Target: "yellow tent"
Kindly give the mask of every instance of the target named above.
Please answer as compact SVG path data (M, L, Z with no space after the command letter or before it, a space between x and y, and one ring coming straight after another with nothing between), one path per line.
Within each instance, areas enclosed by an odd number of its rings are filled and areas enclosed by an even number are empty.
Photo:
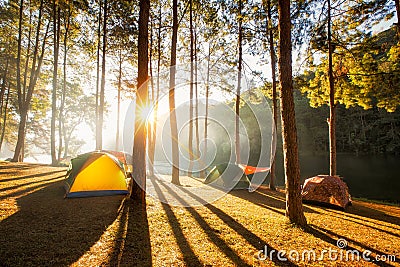
M128 194L128 191L126 179L126 175L123 164L114 156L105 152L91 152L79 156L71 161L70 167L68 171L65 185L67 198L75 197L98 196L121 194Z

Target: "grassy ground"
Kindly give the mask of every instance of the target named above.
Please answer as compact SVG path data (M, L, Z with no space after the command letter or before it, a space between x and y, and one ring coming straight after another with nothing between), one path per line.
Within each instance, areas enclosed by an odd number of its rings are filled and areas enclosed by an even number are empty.
M194 208L172 207L148 197L146 209L127 201L122 206L123 196L65 199L62 184L65 168L54 168L42 165L20 164L0 162L0 266L186 266L376 266L400 266L400 207L386 205L357 200L346 212L306 205L305 212L309 225L307 229L300 229L288 224L284 215L284 194L263 189L256 192L236 191L209 205ZM395 261L371 262L353 260L349 251L361 253L367 250L372 251L369 257L372 261L378 255L396 255ZM313 250L316 255L316 260L306 258L301 260L303 250ZM271 250L286 250L286 255L279 255L289 260L281 261L275 252L269 258ZM335 245L341 237L349 243L343 251ZM265 261L258 258L259 250L267 248L268 256ZM168 183L159 187L161 193L168 190ZM297 261L295 249L300 255ZM330 261L336 256L338 260Z

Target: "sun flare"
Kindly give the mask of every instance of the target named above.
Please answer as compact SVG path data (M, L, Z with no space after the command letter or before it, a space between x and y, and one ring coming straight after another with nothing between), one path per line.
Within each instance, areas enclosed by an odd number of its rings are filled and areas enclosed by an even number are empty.
M149 104L146 104L140 108L140 112L139 113L140 119L146 122L147 123L153 123L154 121L154 110L153 106Z

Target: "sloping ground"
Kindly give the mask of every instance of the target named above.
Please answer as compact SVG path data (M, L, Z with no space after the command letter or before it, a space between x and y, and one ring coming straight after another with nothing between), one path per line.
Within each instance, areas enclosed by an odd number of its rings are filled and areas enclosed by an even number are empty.
M400 207L357 201L345 212L305 205L305 212L310 227L304 230L288 225L284 215L284 194L263 189L256 192L236 191L209 205L194 208L172 207L148 197L147 210L128 201L119 209L123 197L119 196L73 199L63 199L62 181L65 169L40 165L0 163L0 266L129 266L315 266L400 266ZM371 251L369 258L375 262L358 261L356 254L361 254L367 250ZM169 191L168 182L158 186L159 195ZM337 247L337 239L343 239L340 244L348 243L344 250ZM377 254L382 259L386 256L387 262L375 261ZM267 250L267 258L258 250Z

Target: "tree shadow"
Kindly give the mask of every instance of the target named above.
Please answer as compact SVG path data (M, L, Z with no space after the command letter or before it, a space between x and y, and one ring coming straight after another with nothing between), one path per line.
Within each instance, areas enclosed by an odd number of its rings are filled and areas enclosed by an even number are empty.
M0 191L1 192L13 190L18 188L28 186L28 185L39 184L41 183L50 181L58 179L64 177L64 175L61 175L59 176L46 179L39 180L35 180L31 182L24 183L13 186L1 188ZM47 175L51 174L49 173L45 174ZM39 175L42 176L44 175Z
M400 216L396 217L385 213L385 212L375 209L367 207L363 205L356 203L353 204L353 205L349 207L346 211L346 213L364 217L365 218L367 218L375 220L382 221L400 226Z
M108 266L141 266L145 267L152 266L151 246L149 228L146 205L138 204L131 200L127 197L124 201L119 217L120 221L117 233L115 237L115 244L114 249L110 256Z
M249 230L240 223L238 222L232 217L220 209L210 203L204 206L216 215L227 225L233 230L243 237L250 244L254 247L260 250L267 246L269 250L279 251L273 247L264 240ZM294 263L288 260L289 261L284 262L278 259L276 255L272 255L272 261L279 266L299 266ZM197 196L189 191L183 188L179 188L187 194L200 201ZM279 211L273 210L276 212L280 213Z
M235 190L230 192L229 194L243 199L253 203L264 208L285 216L286 205L285 194L277 191L273 191L269 189L259 189L253 192L249 192L246 190ZM303 205L304 212L311 213L315 213L319 214L320 212L310 208Z
M4 163L0 162L0 170L4 170L15 169L24 170L36 168L41 167L49 167L49 165L45 164L41 164L23 163L14 163L6 162ZM15 172L14 170L13 173Z
M48 185L56 182L55 180L59 179L63 177L63 175L56 177L47 179L47 180L40 180L45 182L47 181L48 183L40 183L40 181L36 182L34 182L36 185L14 191L11 193L0 196L0 201L11 197L17 197L21 195L23 195L32 191L44 188L48 186ZM25 185L18 185L20 186L16 186L16 188L23 186ZM52 181L54 182L48 182L48 181Z
M225 241L215 233L215 231L199 213L192 207L188 207L188 203L169 187L166 183L161 180L157 180L165 189L179 201L197 222L213 243L228 257L238 266L251 266L242 259ZM275 249L270 246L266 242L239 223L233 218L214 206L209 204L204 207L206 207L220 218L226 224L250 243L254 247L258 250L262 250L267 244L269 249ZM271 258L278 266L298 266L291 262L285 262L279 261L275 256ZM183 187L177 187L181 190L200 202L202 202L202 200L188 190ZM155 182L153 181L156 190L162 194L161 190ZM199 267L203 265L195 265Z
M11 178L4 179L0 179L0 183L13 181L27 179L32 178L36 178L44 176L47 176L53 174L62 172L66 172L66 170L57 170L55 171L50 171L37 174L28 175L24 176L19 176L19 175L15 177ZM10 171L10 174L15 174L15 171ZM59 177L66 176L64 175L63 175ZM2 174L1 172L0 174Z
M370 225L359 221L363 219L358 218L357 219L350 216L347 216L347 214L339 214L343 216L343 217L338 216L337 213L332 212L328 212L327 215L330 216L340 219L345 220L349 222L355 223L359 225L373 229L377 231L383 232L387 234L392 235L396 237L400 238L400 235L387 230ZM371 223L381 226L390 228L395 230L399 230L400 229L396 229L387 225L381 224L374 222L368 222Z
M163 202L161 204L165 213L166 213L168 220L176 240L179 248L182 253L184 261L190 266L202 266L204 265L197 256L192 249L188 241L185 237L181 226L179 221L172 209L171 206ZM155 183L153 179L149 180L152 182L155 190L160 200L165 200L165 197L161 189L156 182Z
M359 216L370 219L384 222L400 226L400 216L395 216L387 214L384 212L377 209L370 208L358 203L354 203L353 205L347 207L345 211L342 211L328 207L316 205L315 208L309 206L310 204L303 205L304 212L311 213L322 214L321 212L315 209L316 208L320 209L329 214L338 214L358 219L360 219L355 216ZM246 190L239 190L231 191L230 194L241 198L280 214L285 216L285 194L281 192L273 191L266 189L259 189L253 192L249 192ZM391 228L395 230L400 230L397 228L384 225L383 226ZM380 224L375 221L370 222ZM388 232L392 235L394 233Z
M117 196L71 199L64 199L63 181L46 183L43 188L17 199L18 211L0 222L0 241L2 249L0 251L0 261L3 266L67 266L75 262L96 243L107 228L115 219L122 196Z
M309 224L305 229L305 231L322 240L333 245L337 246L337 243L338 239L344 239L364 249L364 251L368 250L376 254L377 255L383 255L387 254L383 252L366 245L350 238L337 234L329 230L319 227L315 225ZM373 263L379 266L395 266L387 262L380 261L376 261ZM349 245L344 249L347 250L351 250L358 251L359 255L363 255L363 252ZM396 262L399 262L399 259L395 259ZM330 237L333 236L337 238Z
M11 170L7 171L4 171L0 170L0 181L3 181L3 179L1 179L1 176L6 175L10 175L15 174L15 171Z
M370 208L360 203L354 203L347 207L345 211L329 208L323 208L319 206L317 208L323 209L328 215L357 223L379 230L384 231L384 230L361 223L351 219L361 220L362 221L364 220L370 223L381 226L393 229L394 230L400 230L400 216L395 216L387 214L383 211L376 209ZM386 225L382 223L379 223L379 221L388 223L393 225ZM397 235L391 232L387 232L393 235ZM342 217L335 216L334 214L342 216Z

